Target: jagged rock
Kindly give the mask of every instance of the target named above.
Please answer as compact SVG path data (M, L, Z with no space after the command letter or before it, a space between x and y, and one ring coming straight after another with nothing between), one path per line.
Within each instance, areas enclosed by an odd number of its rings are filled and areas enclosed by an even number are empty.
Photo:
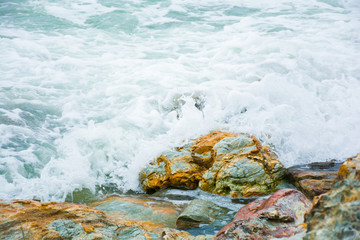
M218 142L224 138L230 136L234 136L234 134L228 133L224 133L220 131L216 131L195 140L191 140L183 146L170 151L165 152L158 157L155 162L150 163L148 166L141 170L140 175L140 181L144 190L148 193L152 193L167 187L171 187L187 189L196 189L201 178L201 173L212 164L213 158L212 153L212 147Z
M104 239L108 240L113 239L160 239L168 234L181 236L185 239L197 239L186 232L168 228L163 225L144 221L132 221L122 218L116 218L105 215L102 211L83 205L71 203L53 203L55 202L43 203L32 200L17 200L11 203L0 202L0 235L2 240L24 239L41 240L39 239L58 240L62 239L67 240L79 240Z
M200 189L210 192L222 195L229 194L233 197L244 196L258 196L267 194L275 191L277 186L283 178L284 174L284 169L282 164L277 160L275 155L266 147L262 147L257 139L244 134L240 134L236 137L231 137L225 138L215 145L213 148L215 158L214 163L209 169L202 174L202 179L199 184Z
M263 195L275 191L277 186L284 176L284 169L281 163L277 160L275 155L266 147L262 147L258 140L245 134L224 133L220 131L216 131L197 139L192 140L187 144L174 150L164 153L154 162L145 167L140 173L140 180L145 192L152 193L161 189L169 187L189 189L194 189L199 186L202 190L223 195L228 194L234 197L241 195L246 196Z
M236 215L233 221L225 226L217 235L217 239L221 240L226 239L258 239L256 240L264 239L290 237L296 234L300 234L305 230L303 227L304 215L311 209L312 203L301 192L293 189L283 189L276 192L266 200L260 201L255 201L248 204L241 208Z
M334 185L330 191L314 199L314 206L310 213L306 216L305 221L307 225L307 232L304 239L308 240L325 239L343 240L344 239L360 239L360 189L359 172L360 168L359 153L355 158L350 158L340 166L337 178Z
M213 223L217 217L227 212L227 210L217 205L212 202L200 199L195 199L190 202L188 206L184 209L178 218L176 222L176 226L181 229L194 227L198 227L200 223L201 224L206 224Z
M207 169L211 167L213 163L214 159L214 155L217 153L213 151L213 146L223 139L227 137L235 137L238 135L236 134L223 132L219 131L216 131L209 134L199 138L196 143L191 148L191 155L195 163L206 168Z
M357 181L360 181L360 153L355 157L347 159L347 160L340 166L336 180L336 181L340 181L345 179Z
M135 221L150 221L154 223L161 224L171 228L176 228L176 221L180 214L182 208L169 202L157 200L149 199L143 199L135 197L127 197L111 196L102 201L92 203L90 206L100 210L113 217Z

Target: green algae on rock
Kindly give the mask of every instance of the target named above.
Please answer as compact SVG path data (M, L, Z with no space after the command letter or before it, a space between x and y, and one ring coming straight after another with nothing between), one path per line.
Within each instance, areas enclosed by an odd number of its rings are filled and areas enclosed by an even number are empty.
M283 166L277 159L275 154L267 147L263 147L257 139L246 134L225 133L217 130L197 139L191 140L188 144L165 153L160 156L155 162L151 163L140 172L140 180L145 192L152 193L161 189L169 187L189 189L194 189L198 187L202 190L222 195L230 194L232 197L243 196L254 196L265 195L275 191L277 186L282 180L284 176L285 170Z

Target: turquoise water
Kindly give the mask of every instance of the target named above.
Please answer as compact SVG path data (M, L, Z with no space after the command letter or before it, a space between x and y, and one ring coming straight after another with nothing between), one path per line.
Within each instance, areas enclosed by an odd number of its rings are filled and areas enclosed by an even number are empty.
M140 191L137 176L139 169L169 147L175 146L185 139L194 138L211 130L220 129L253 134L272 146L286 166L332 159L343 159L360 152L360 82L360 3L355 0L243 1L228 0L222 1L205 0L200 2L184 0L129 1L101 0L23 0L11 1L1 0L0 5L0 147L0 199L27 198L62 201L71 193L85 188L93 192Z

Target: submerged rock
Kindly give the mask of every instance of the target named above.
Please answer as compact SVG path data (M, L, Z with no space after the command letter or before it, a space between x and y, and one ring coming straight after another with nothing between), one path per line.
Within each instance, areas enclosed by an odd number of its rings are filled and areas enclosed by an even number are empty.
M150 221L157 224L162 224L168 227L172 228L176 228L176 221L179 216L182 209L178 206L168 202L158 200L148 199L144 199L133 197L125 197L111 196L102 201L92 203L91 206L102 211L111 216L118 218L136 221Z
M213 223L217 217L227 212L227 210L219 206L212 202L200 199L196 199L191 201L189 205L185 208L178 218L176 222L177 228L183 229L186 228L197 227L201 224L206 224Z
M360 239L360 160L360 153L356 156L358 157L350 158L340 166L337 178L334 185L330 191L314 199L314 206L310 213L306 216L307 232L304 239L308 240L325 239L333 239L338 240L349 239Z
M259 239L281 238L293 236L295 234L299 234L305 231L303 224L305 214L310 211L312 204L301 192L293 189L283 189L276 192L266 200L260 201L255 201L248 204L241 208L236 215L233 221L225 226L217 235L217 239Z
M168 228L161 224L145 221L132 221L118 217L116 218L105 215L102 211L83 205L71 203L43 203L32 200L17 200L11 203L0 202L0 235L2 240L25 239L31 239L35 240L46 239L50 240L69 239L75 240L108 239L161 239L162 236L172 235L176 235L184 239L198 239L186 232Z
M191 141L182 147L176 149L162 154L157 160L146 167L140 172L140 180L145 192L152 193L161 189L169 187L189 189L194 189L199 186L202 190L223 195L229 194L234 197L241 196L255 196L267 194L275 191L277 186L283 178L285 169L268 147L262 147L257 139L245 134L236 134L217 131Z

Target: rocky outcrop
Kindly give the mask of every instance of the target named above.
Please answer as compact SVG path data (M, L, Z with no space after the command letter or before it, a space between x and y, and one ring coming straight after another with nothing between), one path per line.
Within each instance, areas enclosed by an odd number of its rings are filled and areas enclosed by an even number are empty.
M283 179L284 173L283 165L279 162L274 154L266 147L262 147L257 139L244 134L240 134L236 137L226 138L220 141L213 147L214 157L214 164L202 174L202 178L199 184L200 189L206 191L223 195L229 194L233 197L244 196L258 196L267 194L274 191L279 183Z
M24 239L41 240L39 239L58 240L62 239L67 240L112 239L206 239L210 239L210 236L203 236L195 237L186 232L168 228L163 225L147 221L132 221L122 218L116 218L108 216L101 211L87 206L70 203L43 203L32 200L17 200L11 203L0 202L0 235L2 240Z
M216 131L197 139L191 140L183 146L164 153L140 172L140 180L145 192L152 193L161 189L169 187L189 189L194 189L199 186L202 190L223 195L229 194L234 197L241 196L254 196L267 194L275 191L277 186L284 176L284 169L282 165L276 158L269 148L261 146L260 142L255 138L245 134L241 134L225 133L220 131Z
M262 201L255 201L248 204L241 208L236 215L233 221L225 226L217 235L217 240L228 239L258 239L283 238L292 236L295 234L299 234L305 231L303 224L304 216L312 207L311 201L306 198L305 195L298 191L293 189L283 189L276 192L266 200Z
M194 189L198 187L198 183L201 178L201 174L208 166L212 165L213 158L212 155L212 149L214 145L222 139L231 136L235 135L218 131L217 132L213 132L199 139L191 140L183 146L164 153L156 159L156 161L151 163L140 172L140 181L145 191L149 193L152 193L164 188L171 187L187 189Z
M306 217L307 233L304 239L308 240L325 239L343 240L344 239L360 239L360 160L360 153L356 156L358 157L350 158L340 166L337 178L334 183L334 185L330 191L314 199L314 206L310 213Z
M190 202L188 206L184 209L178 218L176 222L177 228L184 229L186 228L197 227L201 224L207 224L212 223L221 215L227 212L227 210L223 208L219 207L219 206L212 202L200 199L195 199Z

